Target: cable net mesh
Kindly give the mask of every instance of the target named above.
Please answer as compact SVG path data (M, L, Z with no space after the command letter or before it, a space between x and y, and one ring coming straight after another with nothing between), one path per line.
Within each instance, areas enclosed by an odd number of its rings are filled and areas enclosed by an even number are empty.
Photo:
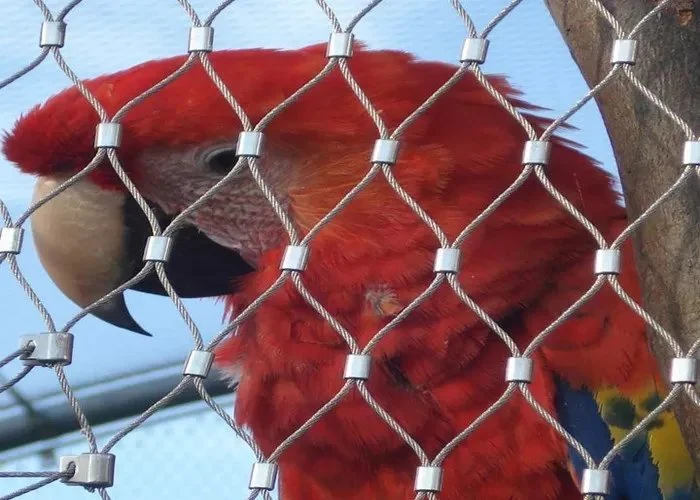
M62 57L63 35L73 10L82 0L70 1L61 11L53 12L40 0L33 1L43 14L41 53L20 71L0 81L0 89L17 82L40 64L56 64L100 116L102 134L114 133L127 112L197 65L201 65L242 125L238 159L232 170L166 227L161 227L153 211L121 165L118 144L98 146L92 162L13 221L4 202L0 199L0 215L3 219L1 263L8 267L43 320L51 342L70 342L66 335L77 322L154 271L192 335L192 351L203 359L250 317L256 309L283 286L291 282L301 296L347 345L348 361L341 390L269 454L264 454L247 430L238 426L227 410L210 396L200 375L186 375L168 394L103 442L99 442L64 371L66 360L56 359L49 363L31 363L33 353L42 347L35 337L0 361L0 368L17 359L25 360L24 368L0 387L0 393L17 384L33 370L53 370L85 438L85 455L69 457L58 470L47 472L2 472L0 477L36 478L36 483L1 497L15 498L56 481L78 484L107 500L111 479L110 471L91 478L83 472L97 465L81 461L92 459L108 468L113 447L189 387L194 387L204 402L255 454L250 490L240 494L245 498L272 499L278 462L286 450L354 390L413 451L418 465L415 498L439 499L443 461L470 435L518 393L582 458L592 478L608 468L614 457L684 393L698 406L700 398L691 380L675 381L669 394L598 462L533 396L528 383L532 368L532 356L548 337L605 287L609 287L669 346L679 365L696 355L700 339L685 353L676 339L633 299L618 282L616 263L622 243L688 179L700 173L700 165L685 163L676 182L611 243L552 183L547 175L548 141L561 126L615 78L626 78L673 122L689 142L698 141L691 127L675 112L667 107L634 73L633 44L637 35L671 0L660 2L633 26L622 26L599 0L590 0L603 20L611 25L620 43L607 75L540 133L521 112L487 80L480 68L487 54L489 33L522 3L514 0L483 27L476 27L467 8L457 0L449 2L465 26L466 39L459 65L452 76L396 127L391 130L352 73L352 29L383 0L370 1L345 27L325 0L315 1L330 23L331 31L327 64L317 74L255 124L208 60L211 48L205 41L220 12L235 8L233 0L224 1L210 13L197 12L187 0L176 0L192 21L191 46L185 63L161 82L133 99L111 117ZM248 170L278 217L289 238L287 256L273 285L233 318L210 342L205 342L198 327L168 279L163 259L146 260L142 271L62 325L58 325L22 273L18 261L23 226L34 211L88 175L107 160L148 219L155 243L166 244L187 219L244 169ZM491 406L444 445L440 452L431 457L369 391L367 362L378 345L437 290L445 285L501 339L512 355L503 369L508 381L506 390ZM530 178L534 178L598 242L600 266L591 286L522 350L513 339L462 286L455 271L461 244ZM308 249L313 247L314 236L377 178L382 178L434 234L439 244L434 280L361 347L352 332L330 313L305 284L303 272ZM522 172L515 181L452 240L398 181L392 169L403 133L466 74L472 74L518 123L527 135ZM259 138L285 109L332 73L339 71L375 126L377 142L365 176L306 235L301 233L271 189L259 164ZM599 496L584 494L585 499Z

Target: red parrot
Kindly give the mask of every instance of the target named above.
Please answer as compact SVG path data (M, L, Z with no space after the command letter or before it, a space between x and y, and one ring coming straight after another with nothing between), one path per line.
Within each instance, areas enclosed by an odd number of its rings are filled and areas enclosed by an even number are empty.
M431 459L505 392L505 360L511 355L502 340L444 283L370 350L372 362L367 388L380 405L414 438ZM596 241L542 186L533 174L462 243L458 279L464 289L523 349L593 284ZM556 330L535 353L531 394L598 460L669 392L649 349L643 321L607 286ZM305 287L362 347L432 282L434 256L441 245L434 234L380 174L311 240L308 266L299 276ZM348 346L288 281L216 348L216 366L238 382L235 420L247 428L267 456L341 389ZM391 169L397 180L452 240L522 173L521 155L527 135L516 121L469 72L402 133L398 161ZM136 186L163 222L172 219L233 168L240 121L198 64L124 115L119 159ZM296 229L304 235L368 172L377 129L337 68L272 120L264 130L266 146L257 166ZM176 290L183 296L224 296L233 317L277 280L288 235L249 171L245 169L195 213L175 238L175 253L167 268ZM42 264L63 292L80 306L88 305L136 273L150 228L106 160L102 166L32 215L32 227ZM355 389L279 456L281 499L412 499L418 457L376 413ZM579 499L583 461L518 393L445 458L441 499ZM3 153L24 172L37 176L37 198L85 167L95 154L93 140L98 116L75 88L69 88L26 113L4 137ZM699 499L692 463L673 415L666 411L611 463L611 500ZM210 53L210 62L254 123L317 74L327 61L323 45L296 50L227 50ZM396 127L451 76L456 68L444 63L420 61L405 52L357 48L348 66L389 127ZM569 142L554 137L547 174L553 185L611 242L628 223L611 176ZM110 115L176 70L186 59L174 56L84 82ZM488 80L541 131L548 123L502 77ZM94 312L115 325L144 333L119 299ZM641 297L630 244L622 247L621 285L637 301ZM154 276L133 288L163 294Z

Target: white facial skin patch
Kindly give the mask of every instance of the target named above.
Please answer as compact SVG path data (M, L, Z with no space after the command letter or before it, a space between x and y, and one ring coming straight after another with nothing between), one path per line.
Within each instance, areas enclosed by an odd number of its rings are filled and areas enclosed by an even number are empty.
M284 244L287 237L279 219L252 176L245 166L242 171L236 174L187 219L216 243L235 250L250 264L255 266L259 256L267 250ZM141 156L140 161L142 170L139 177L138 186L143 195L170 215L178 214L196 201L221 179L225 174L210 169L204 160L205 154L194 148L189 151L150 151ZM284 172L290 170L279 164L267 166L263 160L258 160L258 164L263 172L263 178L285 209L289 201L284 189L286 181Z

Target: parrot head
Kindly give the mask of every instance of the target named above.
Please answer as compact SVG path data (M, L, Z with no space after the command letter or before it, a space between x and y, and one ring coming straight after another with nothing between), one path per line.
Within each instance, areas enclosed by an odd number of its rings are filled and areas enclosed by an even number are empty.
M121 165L158 219L161 229L231 171L236 162L235 147L241 127L238 117L201 65L196 66L135 106L122 117L123 139L117 153ZM298 228L309 230L370 170L369 153L378 134L370 117L337 70L274 117L265 130L265 149L257 165L270 191ZM85 308L135 275L143 267L143 250L151 229L143 212L105 157L97 168L32 213L32 229L40 261L59 288L78 305ZM177 293L184 298L228 295L235 292L243 277L278 257L287 242L287 233L250 171L243 169L187 219L177 233L166 272ZM13 130L5 134L1 151L24 172L37 176L33 200L37 202L87 166L96 155L93 139L100 118L79 90L72 86L20 117ZM215 70L254 124L319 72L327 62L322 45L291 51L254 49L213 52L209 57ZM359 46L352 64L357 77L378 106L384 105L383 118L394 127L435 90L426 86L420 69L446 81L454 68L433 62L407 72L414 59L401 52L369 52ZM406 234L406 230L421 223L384 183L376 181L358 196L348 217L341 214L331 230L320 232L319 239L332 246L344 248L338 266L363 258L359 249L346 244L364 230L365 241L378 248L387 237L376 232L385 227L401 247L425 236L421 231ZM405 188L427 201L448 193L451 156L445 145L430 141L430 136L444 135L448 128L439 119L451 120L449 108L444 108L430 118L417 120L404 134L403 157L420 159L398 173ZM150 62L119 72L83 82L111 117L132 99L164 80L185 62L184 56ZM146 334L129 313L122 295L93 310L94 315L119 327ZM131 288L155 294L166 294L154 272ZM459 91L466 100L485 101L474 80L465 82ZM412 149L411 138L422 138Z
M275 115L264 129L264 151L256 166L267 187L265 194L248 168L239 170L187 220L174 236L173 252L165 270L176 292L183 297L231 296L253 274L276 275L289 236L269 200L270 194L302 234L316 225L370 171L370 153L379 133L371 117L337 68ZM223 50L208 55L218 77L214 80L201 64L194 64L183 74L141 100L121 117L122 141L116 152L121 166L158 219L161 229L229 173L236 162L236 140L242 129L238 116L219 88L222 82L253 123L257 123L326 66L325 46L317 45L298 50ZM520 157L525 135L518 123L468 73L402 133L399 160L393 171L400 185L453 238L521 173ZM145 215L105 156L100 165L33 213L32 228L39 258L56 285L78 306L87 307L140 271L144 247L151 230ZM360 293L373 305L396 311L403 303L394 299L396 289L420 278L430 282L433 254L440 245L433 232L380 173L319 231L312 243L308 277L322 288L342 286ZM72 86L25 113L4 137L1 152L23 172L37 176L34 199L39 200L86 167L97 154L93 144L99 116L78 89ZM371 51L358 44L350 63L351 72L388 127L395 128L452 75L456 68L442 63L420 61L399 51ZM185 63L185 56L153 61L83 83L110 116L169 76ZM523 212L516 203L491 219L510 225L516 219L525 231L569 216L544 196ZM145 334L119 296L95 309L93 314L117 326ZM591 171L586 182L609 184L609 178L577 152L567 162L574 178L579 166ZM492 86L521 108L532 110L502 78L489 76ZM148 293L166 294L154 272L131 288ZM482 269L470 277L489 283L488 270ZM553 155L574 153L555 144ZM470 245L463 246L463 258L469 255ZM469 241L479 243L478 231Z

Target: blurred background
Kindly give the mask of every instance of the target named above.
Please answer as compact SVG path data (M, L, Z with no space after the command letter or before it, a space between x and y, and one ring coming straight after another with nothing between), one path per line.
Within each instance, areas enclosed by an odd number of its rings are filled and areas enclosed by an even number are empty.
M155 336L149 339L117 329L89 316L72 328L75 339L74 361L65 371L95 430L100 447L147 404L163 397L179 380L182 364L192 345L191 336L171 301L129 291L125 297L136 319ZM185 399L163 410L116 445L116 480L109 492L113 499L201 499L248 498L247 483L253 456L249 449L202 401ZM186 53L189 18L176 0L84 0L65 18L68 26L63 56L80 78L89 78L129 67L147 60ZM564 113L588 90L542 0L525 0L490 34L491 46L484 72L506 75L528 100L548 109L550 117ZM19 384L0 395L0 471L57 470L59 456L87 451L85 439L79 432L52 369L35 369ZM448 0L384 0L355 29L356 37L372 48L402 49L424 59L457 62L466 29ZM214 22L216 48L272 47L293 48L327 41L331 25L314 0L236 0ZM0 81L21 69L39 54L38 35L43 16L32 0L0 0ZM71 84L49 56L40 66L0 91L0 130L9 130L21 113ZM40 315L9 271L6 261L0 268L0 358L17 349L20 335L45 331ZM43 272L28 233L23 252L18 258L20 268L60 328L80 310L63 296ZM607 136L595 104L589 103L568 121L578 129L565 132L612 172L617 172ZM0 197L15 219L29 206L33 182L0 157ZM222 305L211 300L189 300L185 303L207 340L222 329ZM97 495L58 482L21 497L36 500L79 500ZM480 30L510 2L503 0L471 0L463 3ZM344 26L366 4L362 0L329 1ZM23 479L0 479L0 497L34 481ZM219 403L230 413L235 401L222 384L213 385ZM219 4L218 0L192 0L193 7L203 19ZM22 367L16 360L0 370L1 383L13 377ZM45 1L55 15L66 5L67 0Z

